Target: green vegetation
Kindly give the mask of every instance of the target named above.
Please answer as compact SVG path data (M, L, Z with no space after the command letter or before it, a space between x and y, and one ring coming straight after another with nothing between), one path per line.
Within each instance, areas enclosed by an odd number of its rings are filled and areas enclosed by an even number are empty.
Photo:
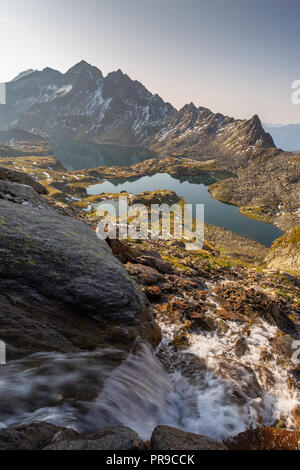
M256 206L243 206L239 209L241 214L248 217L253 219L263 221L261 222L271 223L272 221L271 217L265 208L260 207Z
M296 245L300 244L300 224L292 229L288 231L288 232L278 239L273 243L272 248L273 248L290 245Z

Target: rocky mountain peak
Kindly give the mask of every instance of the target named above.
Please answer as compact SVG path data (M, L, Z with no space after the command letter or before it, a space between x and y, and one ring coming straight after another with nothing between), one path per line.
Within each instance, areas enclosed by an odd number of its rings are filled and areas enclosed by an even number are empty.
M259 143L266 147L275 147L274 141L270 134L264 131L261 121L258 115L256 113L252 118L246 121L242 121L242 127L247 135L248 139L249 145L255 145Z
M31 73L37 72L37 70L29 69L27 70L22 72L17 75L12 81L16 81L27 76L33 74Z
M259 117L255 115L249 120L238 120L220 113L213 113L210 109L203 107L197 107L192 103L186 105L171 117L166 127L162 129L153 142L152 148L163 155L172 154L182 155L200 159L214 158L227 165L235 168L245 164L251 159L260 155L269 148L275 149L275 147L272 137L264 131Z
M105 78L114 79L119 80L117 79L121 79L126 75L121 71L123 70L119 69L118 70L108 73L107 77Z
M83 60L76 64L68 70L64 76L66 83L69 79L70 82L75 83L79 82L83 80L92 81L90 80L96 81L103 80L103 75L101 71L97 67L93 66L85 61Z
M193 102L190 103L185 105L181 108L184 112L187 111L196 111L197 109Z
M171 104L165 102L158 95L154 95L139 82L130 78L119 69L110 73L105 78L98 68L83 60L69 69L65 74L48 67L42 71L23 74L23 78L9 83L7 90L7 106L0 108L0 130L12 127L18 127L29 132L33 130L43 136L87 138L109 143L149 146L160 153L169 155L171 153L199 158L214 158L234 166L240 166L264 152L269 148L274 148L274 143L270 135L265 132L258 116L254 115L250 120L237 120L219 113L214 113L209 109L201 106L197 108L193 102L185 105L177 112Z
M102 72L96 67L83 60L73 66L64 74L52 69L47 68L40 72L35 72L16 82L10 82L8 88L8 104L4 109L0 108L0 128L5 129L12 127L18 127L28 131L33 130L43 136L68 137L83 137L121 144L144 144L152 139L161 126L165 124L175 111L172 106L150 92L140 83L131 79L119 69L109 74L104 78Z

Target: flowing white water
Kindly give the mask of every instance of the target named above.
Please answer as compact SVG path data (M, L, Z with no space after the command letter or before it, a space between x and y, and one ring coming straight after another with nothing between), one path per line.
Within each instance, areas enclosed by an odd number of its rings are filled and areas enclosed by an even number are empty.
M88 432L109 425L125 425L137 431L141 438L148 440L155 425L164 424L188 431L203 434L220 440L227 436L234 435L252 426L256 426L261 415L268 426L283 414L290 416L291 411L299 402L296 392L288 390L286 383L287 373L276 364L276 360L270 365L276 380L269 390L264 389L263 380L259 382L262 388L261 396L251 391L253 377L243 370L245 383L240 375L236 378L236 368L232 369L227 377L220 377L216 372L215 357L229 351L235 335L231 333L221 337L214 333L200 333L191 335L191 345L188 351L176 353L178 358L168 343L176 328L164 327L164 338L158 350L159 355L173 359L174 363L173 371L167 372L150 347L144 345L136 355L132 354L118 367L111 372L111 366L103 367L103 353L67 355L48 354L31 357L32 366L22 370L25 361L18 361L10 366L0 378L0 393L5 399L1 412L3 426L42 420ZM253 327L247 339L250 350L239 364L251 362L254 371L258 362L258 350L274 332L268 324ZM180 363L185 365L189 356L205 360L206 366L190 376L181 371ZM94 394L89 400L79 394L88 387L93 388ZM233 332L239 328L234 324L230 324ZM186 355L191 352L194 356ZM111 352L112 356L118 352ZM291 419L289 425L293 426Z
M132 354L117 367L124 354L120 351L110 349L91 353L61 354L51 353L37 354L23 360L13 361L0 368L0 427L36 421L44 421L73 428L83 432L92 432L103 426L124 425L136 430L142 439L148 440L155 426L164 424L188 431L206 435L219 440L263 423L268 426L284 416L287 427L293 428L292 411L299 403L299 393L288 386L289 369L281 366L280 358L275 356L266 364L261 362L261 350L269 350L270 340L275 336L277 329L264 322L251 326L246 337L243 332L244 325L233 322L227 322L228 329L226 333L218 331L208 332L199 329L189 334L189 348L182 351L173 348L172 339L179 330L181 325L160 323L164 338L155 353L148 345L142 345L138 353ZM235 341L243 336L247 347L243 356L237 356Z

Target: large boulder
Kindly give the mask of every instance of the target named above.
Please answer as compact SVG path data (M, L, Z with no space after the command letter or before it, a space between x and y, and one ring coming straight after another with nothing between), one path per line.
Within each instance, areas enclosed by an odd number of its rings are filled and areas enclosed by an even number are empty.
M43 208L39 209L0 200L0 306L0 317L2 326L1 339L7 343L8 359L42 351L72 351L79 348L90 349L109 343L116 337L129 352L143 321L150 333L154 323L145 298L138 287L132 281L120 263L112 254L106 243L98 239L95 233L84 223Z
M78 434L75 436L68 430L60 436L51 444L44 448L47 450L116 450L120 451L125 450L144 450L144 444L136 433L129 428L121 426L117 426L113 427L109 427L101 429L93 433L87 434Z
M0 450L39 450L50 444L55 437L60 435L65 429L45 422L41 422L39 423L33 423L29 425L14 427L8 427L10 428L0 430ZM76 431L68 430L68 432L77 435Z
M300 450L300 431L295 431L283 429L272 428L250 429L232 438L225 439L224 444L231 450Z
M58 416L63 416L63 407L72 407L72 413L85 413L84 407L75 411L78 401L87 404L98 396L111 372L124 361L135 344L139 344L141 339L156 346L161 339L160 329L154 321L147 299L111 251L106 242L98 239L94 231L85 223L62 215L31 187L5 181L14 197L0 201L0 340L5 342L7 364L2 366L0 372L3 394L0 406L1 425L31 420L48 419L47 409L59 407ZM64 425L69 423L63 418L59 422Z
M159 426L154 429L151 439L151 446L152 450L182 450L180 451L189 450L226 450L226 446L219 442L206 436L191 433L182 431L168 426Z
M53 425L46 422L38 422L27 425L7 428L0 430L0 450L39 450L43 449L48 450L144 450L144 444L136 433L127 427L119 426L103 428L93 433L87 434L81 434L70 428L65 428Z

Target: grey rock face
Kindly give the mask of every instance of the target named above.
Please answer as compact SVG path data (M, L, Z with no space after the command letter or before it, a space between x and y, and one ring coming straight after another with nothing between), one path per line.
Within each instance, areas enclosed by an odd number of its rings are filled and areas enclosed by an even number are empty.
M0 179L0 199L9 201L18 204L34 208L45 209L53 211L54 210L50 203L44 197L40 195L30 186L26 185L22 185Z
M151 94L141 83L132 80L120 71L110 73L104 78L100 70L83 61L70 69L66 74L47 68L42 71L33 72L7 84L7 105L0 116L0 121L3 127L9 128L13 125L29 131L35 130L39 134L60 137L96 137L103 141L136 144L150 140L175 111L171 105L165 102L157 95Z
M151 444L152 450L222 450L226 450L225 446L217 441L208 437L196 434L185 432L171 427L165 426L157 426L153 432L151 439Z
M39 212L25 206L19 206L2 201L0 209L2 223L1 232L1 277L14 279L21 285L25 283L34 289L38 289L41 294L66 303L80 309L84 310L100 321L106 319L111 321L120 320L132 325L137 323L139 316L139 310L133 285L119 262L112 257L109 249L105 243L97 239L96 235L84 223L67 218L41 210ZM26 239L31 240L26 247L24 243Z
M87 224L61 214L42 196L35 192L32 187L0 179L0 339L5 342L7 364L0 369L3 392L0 407L1 423L24 422L24 417L45 420L48 415L41 417L38 411L49 407L70 406L79 399L87 404L98 395L111 372L125 360L139 338L148 340L155 346L160 340L159 330L153 318L148 302L140 289L129 276L119 261L113 255L106 242L99 239ZM61 424L68 425L63 419Z
M113 255L106 242L98 239L95 233L84 223L62 215L42 196L34 190L44 193L44 188L28 176L21 173L0 168L0 300L1 340L6 342L8 359L23 358L33 353L48 351L63 352L78 352L113 345L129 352L138 334L152 337L152 331L156 326L146 300L141 291L130 278L121 264ZM25 182L29 184L17 184L14 180Z
M153 149L168 156L171 152L175 155L184 155L206 160L213 157L231 167L238 167L245 164L250 160L260 155L268 149L275 150L275 146L271 136L265 132L258 116L254 115L250 120L236 120L231 117L225 116L219 113L214 113L208 109L203 107L197 108L192 102L182 108L175 114L171 118L155 137L152 143Z

